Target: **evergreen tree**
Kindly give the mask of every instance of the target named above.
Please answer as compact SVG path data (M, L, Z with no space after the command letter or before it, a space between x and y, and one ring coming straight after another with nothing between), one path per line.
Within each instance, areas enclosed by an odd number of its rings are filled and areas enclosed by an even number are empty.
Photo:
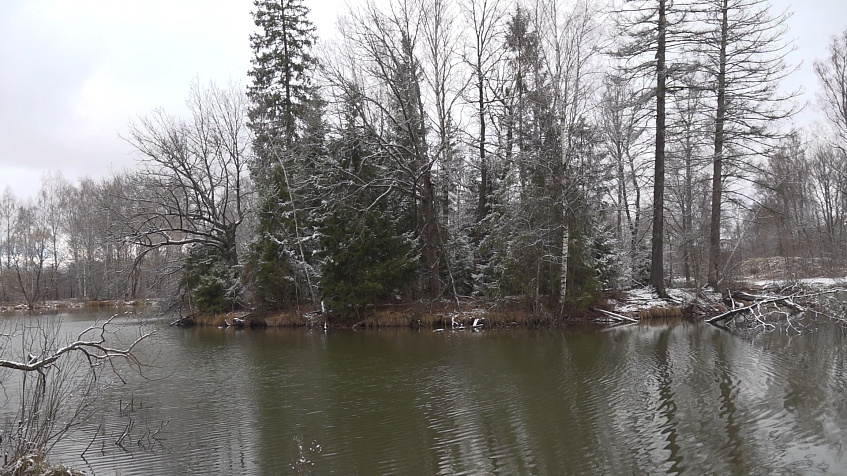
M690 37L687 31L689 23L686 19L686 1L676 2L665 0L623 0L624 7L618 11L618 27L622 40L613 53L623 60L627 74L652 77L650 91L655 100L655 152L653 164L653 189L650 282L660 296L666 296L664 271L665 263L664 255L665 241L665 164L667 124L666 99L669 83L672 87L676 74L686 69L685 58L678 57L682 46Z
M194 301L192 306L202 313L218 313L230 311L239 306L239 298L242 292L241 285L237 271L228 264L225 258L218 249L210 246L197 245L193 247L186 257L182 279L182 284Z
M253 52L252 68L249 74L253 82L248 88L248 96L253 103L249 113L251 126L257 134L256 151L264 160L273 157L273 152L267 149L281 147L290 148L302 131L302 119L315 99L316 91L311 82L311 76L318 62L311 52L315 39L315 28L308 18L309 9L299 0L255 0L254 24L261 30L249 38Z
M263 308L276 308L291 303L293 297L299 304L302 293L307 293L312 301L316 301L313 264L310 259L315 242L307 242L313 220L309 212L314 209L314 187L310 187L309 180L316 176L316 163L322 154L324 128L321 117L322 102L310 80L318 62L311 53L315 38L315 28L307 17L308 9L301 0L255 0L254 21L261 31L251 36L253 69L248 73L253 81L247 92L252 104L249 113L251 127L255 134L254 146L255 158L251 172L259 194L259 222L250 265L254 296Z
M323 212L320 224L321 273L320 285L327 312L333 317L347 320L364 317L368 307L386 299L405 294L414 281L417 259L413 237L406 219L407 200L403 193L381 179L385 169L390 167L390 157L368 147L375 140L359 122L356 94L345 96L340 107L343 111L343 124L333 145L333 165L324 177L323 192L329 198L323 202Z

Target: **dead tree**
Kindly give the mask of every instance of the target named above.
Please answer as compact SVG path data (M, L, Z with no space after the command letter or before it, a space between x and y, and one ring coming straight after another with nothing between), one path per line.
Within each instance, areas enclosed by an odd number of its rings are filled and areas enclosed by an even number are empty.
M138 347L154 333L141 328L129 344L122 344L118 334L126 335L125 325L115 315L104 321L90 325L69 342L62 338L60 321L40 316L9 321L0 337L0 385L4 393L17 408L14 420L3 432L2 446L9 464L13 465L24 458L33 457L44 458L55 444L67 436L93 415L94 403L103 395L107 380L102 372L107 369L120 381L124 381L120 371L126 365L141 373L143 365L136 354Z

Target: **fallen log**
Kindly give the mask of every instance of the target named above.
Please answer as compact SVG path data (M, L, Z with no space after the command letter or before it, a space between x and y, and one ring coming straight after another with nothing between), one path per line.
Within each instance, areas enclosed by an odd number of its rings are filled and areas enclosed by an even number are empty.
M712 324L726 319L733 316L767 304L777 303L781 303L787 307L797 310L804 310L791 300L800 293L796 293L788 296L759 296L747 295L751 297L764 298L751 304L730 310L706 320L707 323Z
M601 309L594 309L597 311L609 317L619 321L639 322L639 320L631 317L608 311Z

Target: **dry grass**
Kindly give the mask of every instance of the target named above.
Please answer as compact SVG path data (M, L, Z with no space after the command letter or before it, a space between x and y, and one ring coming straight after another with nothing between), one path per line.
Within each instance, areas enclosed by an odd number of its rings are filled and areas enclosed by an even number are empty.
M379 328L399 328L403 327L424 328L451 328L455 325L467 327L472 325L477 318L486 328L519 327L536 327L549 324L546 320L540 319L530 313L519 303L511 302L495 304L472 300L458 301L422 301L410 303L383 305L374 308L358 322L353 323L352 327ZM244 327L309 327L323 324L322 318L313 314L309 308L306 312L289 309L270 313L233 312L224 314L195 314L185 317L179 323L183 325L214 326L219 327L233 324L235 318L242 319ZM332 324L332 318L329 322L335 327L349 327L346 325Z
M418 302L395 305L386 305L377 307L365 318L356 324L355 327L381 328L392 327L439 328L451 328L455 325L469 327L479 318L484 327L495 328L518 326L525 327L535 327L548 324L547 320L534 315L518 303L505 303L493 304L482 301L464 300L459 302L453 301Z
M301 314L294 310L287 310L283 311L278 311L257 318L257 324L268 327L306 327L310 325L310 321Z
M455 326L470 327L476 319L486 328L511 328L515 327L530 328L545 327L557 324L586 322L600 317L597 312L588 311L555 321L548 315L537 315L528 310L526 304L520 301L507 301L496 304L472 299L465 299L458 302L445 300L435 301L420 301L408 303L379 305L369 309L358 321L341 324L330 319L331 327L378 328L411 328L450 329ZM244 312L213 315L194 315L182 322L189 325L212 326L225 326L236 317L243 319L245 326L258 327L310 327L323 325L322 317L313 313L311 309L300 310L290 309L263 314ZM655 319L682 318L690 314L686 309L677 306L646 307L627 314L632 317L644 320Z
M663 318L677 318L684 317L685 314L682 308L675 306L669 306L665 307L657 307L641 309L637 312L637 316L640 320Z

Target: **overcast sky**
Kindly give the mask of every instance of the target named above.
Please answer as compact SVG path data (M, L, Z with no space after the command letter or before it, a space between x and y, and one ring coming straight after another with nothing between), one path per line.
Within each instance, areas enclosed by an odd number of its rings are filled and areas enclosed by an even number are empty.
M223 86L231 79L246 84L250 58L249 35L253 30L250 0L0 0L0 192L8 186L20 197L32 196L40 186L43 174L58 171L72 181L84 176L99 177L134 165L133 149L123 140L129 121L158 107L174 113L182 112L189 85L196 77L202 84L214 81ZM847 28L847 0L771 0L777 11L788 7L795 11L789 26L797 50L792 56L793 61L804 63L790 83L806 87L806 99L813 100L817 84L811 68L814 58L822 58L830 38ZM330 36L344 0L306 0L320 36ZM799 120L808 123L815 115L808 110Z

